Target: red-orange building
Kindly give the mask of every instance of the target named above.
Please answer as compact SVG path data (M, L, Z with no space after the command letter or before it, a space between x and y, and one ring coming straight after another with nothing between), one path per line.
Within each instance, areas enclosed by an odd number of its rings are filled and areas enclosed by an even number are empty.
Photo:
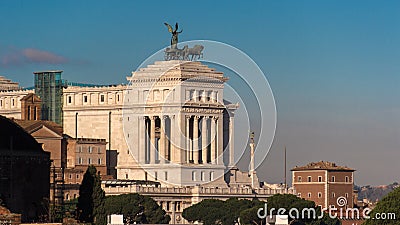
M307 166L296 167L292 169L292 184L298 196L307 200L310 200L315 202L317 206L321 206L323 208L328 208L333 206L339 209L342 208L349 208L353 207L354 198L353 194L354 180L354 169L344 166L339 166L331 162L319 161L321 162L313 162L306 165Z
M67 153L66 166L64 174L65 178L64 191L64 199L67 200L73 199L79 196L79 187L82 181L84 175L89 165L94 165L96 168L99 175L102 176L102 179L106 178L107 174L106 157L106 145L107 143L105 139L79 138L72 138L65 135L67 142Z

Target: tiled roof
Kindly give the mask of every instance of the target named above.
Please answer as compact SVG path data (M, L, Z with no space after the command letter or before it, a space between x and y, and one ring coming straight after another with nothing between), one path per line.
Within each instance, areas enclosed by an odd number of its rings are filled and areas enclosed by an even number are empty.
M14 119L14 123L15 122L25 130L26 132L31 133L44 126L45 126L56 133L61 136L63 133L63 127L54 122L50 121L40 120L24 120Z
M297 166L292 169L292 171L315 170L321 170L340 171L355 171L355 170L346 166L340 166L336 165L336 163L324 161L320 161L318 162L313 162L309 163L305 166L301 166L299 167Z

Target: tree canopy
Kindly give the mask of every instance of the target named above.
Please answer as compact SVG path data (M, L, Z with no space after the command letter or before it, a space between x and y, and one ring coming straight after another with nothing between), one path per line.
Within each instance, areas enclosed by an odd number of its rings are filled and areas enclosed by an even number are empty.
M265 225L265 218L259 218L258 213L260 208L265 209L265 202L257 200L250 201L248 200L239 200L235 198L232 198L224 201L213 199L207 199L184 210L182 215L187 220L191 222L197 221L205 224L203 225L231 225L240 222L240 224L249 225ZM317 217L321 214L319 208L315 206L314 202L305 200L293 195L285 194L284 195L278 194L268 198L268 201L266 215L270 213L269 209L275 208L276 210L271 214L276 215L277 213L277 209L281 208L285 209L285 215L287 215L290 210L294 208L300 212L300 218L292 219L291 224L320 225L339 225L340 221L337 219L332 219L327 215L320 219L314 219L302 218L302 210L311 208L315 209L316 217ZM307 216L309 212L305 211Z
M126 194L114 196L110 196L106 197L105 204L105 210L107 215L114 214L123 214L126 223L148 224L166 224L170 222L170 218L162 208L151 198L147 196L140 195L135 193L136 194Z

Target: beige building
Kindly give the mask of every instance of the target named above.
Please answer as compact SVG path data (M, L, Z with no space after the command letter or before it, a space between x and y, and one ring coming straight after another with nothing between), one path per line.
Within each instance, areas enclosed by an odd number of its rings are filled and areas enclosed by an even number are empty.
M6 79L4 76L0 76L0 91L6 91L15 90L19 90L19 88L20 90L19 83L11 81L10 79Z
M13 90L11 91L0 91L0 115L2 115L9 118L21 119L21 107L22 109L21 101L24 97L31 93L34 93L34 90Z

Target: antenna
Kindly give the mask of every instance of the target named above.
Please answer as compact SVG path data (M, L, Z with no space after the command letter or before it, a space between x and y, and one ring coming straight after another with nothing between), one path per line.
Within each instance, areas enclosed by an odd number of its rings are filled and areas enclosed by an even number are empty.
M284 148L284 186L286 191L287 189L287 175L286 177L287 169L287 160L286 145Z

